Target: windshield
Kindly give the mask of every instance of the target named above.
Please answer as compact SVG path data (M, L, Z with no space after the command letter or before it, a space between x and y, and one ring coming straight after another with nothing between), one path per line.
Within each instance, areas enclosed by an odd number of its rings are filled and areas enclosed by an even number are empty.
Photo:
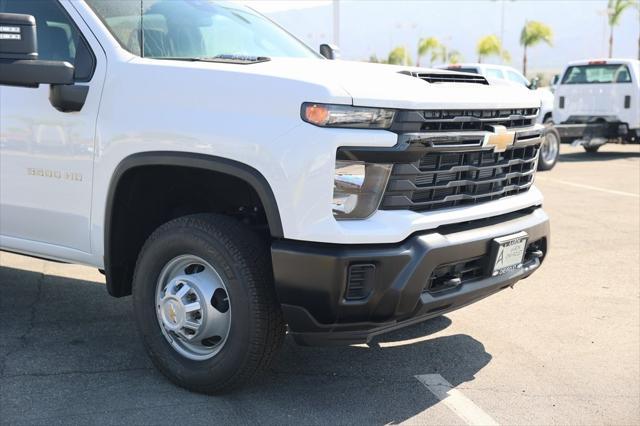
M143 57L185 59L232 57L244 58L279 57L319 58L317 54L297 39L269 20L251 9L228 1L194 0L85 0L88 4L108 28L121 45L132 53Z
M591 64L587 65L572 66L567 69L562 80L561 84L599 84L622 83L631 83L631 78L628 66L621 64Z
M491 78L504 79L505 77L502 71L502 70L495 68L486 68L485 71L485 76Z
M480 74L478 68L470 67L466 67L452 66L447 68L448 70L460 72L476 74Z

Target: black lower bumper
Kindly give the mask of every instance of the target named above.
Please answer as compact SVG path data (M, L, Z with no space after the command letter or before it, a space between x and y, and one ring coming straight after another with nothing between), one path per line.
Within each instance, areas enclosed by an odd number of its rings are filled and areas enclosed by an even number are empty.
M562 142L570 142L580 139L588 142L595 139L610 140L620 139L624 142L637 142L639 136L635 130L629 129L628 124L615 120L607 120L600 118L587 117L579 120L570 120L560 124L554 125L560 135Z
M291 333L298 343L313 345L366 343L375 335L416 323L462 307L513 285L519 280L527 277L539 267L547 251L549 236L548 218L542 209L533 209L487 220L443 227L436 230L415 235L399 244L387 245L335 245L308 243L285 240L274 242L272 248L273 267L277 293ZM522 231L528 234L527 251L523 267L499 276L492 276L490 263L492 242L495 238L517 233ZM452 286L432 287L433 279L444 271L450 273Z

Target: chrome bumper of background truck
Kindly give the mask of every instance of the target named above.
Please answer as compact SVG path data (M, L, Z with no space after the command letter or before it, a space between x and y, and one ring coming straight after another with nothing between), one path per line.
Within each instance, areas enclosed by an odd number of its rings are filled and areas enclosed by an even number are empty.
M577 141L577 145L600 145L612 140L618 139L625 143L636 143L640 141L640 135L637 130L630 129L628 124L613 118L605 117L574 117L567 121L556 125L555 126L561 137L562 142L568 143Z

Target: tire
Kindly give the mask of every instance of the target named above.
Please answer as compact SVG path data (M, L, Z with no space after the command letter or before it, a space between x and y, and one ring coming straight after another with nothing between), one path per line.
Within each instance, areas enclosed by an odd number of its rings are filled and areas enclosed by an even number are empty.
M552 169L556 164L559 158L561 140L559 132L553 127L553 122L548 119L545 123L546 126L543 135L544 139L540 149L540 153L538 161L538 170L543 171Z
M582 145L584 149L587 153L596 153L599 149L601 145Z
M274 288L269 246L249 229L232 218L218 215L192 215L173 220L159 227L146 241L138 257L133 280L133 299L136 322L146 348L155 366L176 385L200 393L213 394L227 392L248 382L268 366L282 344L285 333L285 326ZM194 300L199 308L194 310Z

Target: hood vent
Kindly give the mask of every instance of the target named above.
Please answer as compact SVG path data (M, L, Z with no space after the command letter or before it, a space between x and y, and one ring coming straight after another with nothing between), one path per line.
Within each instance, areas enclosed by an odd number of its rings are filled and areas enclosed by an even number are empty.
M484 76L474 74L454 73L447 74L433 73L429 73L407 72L406 74L419 78L429 83L466 83L475 84L490 85Z

